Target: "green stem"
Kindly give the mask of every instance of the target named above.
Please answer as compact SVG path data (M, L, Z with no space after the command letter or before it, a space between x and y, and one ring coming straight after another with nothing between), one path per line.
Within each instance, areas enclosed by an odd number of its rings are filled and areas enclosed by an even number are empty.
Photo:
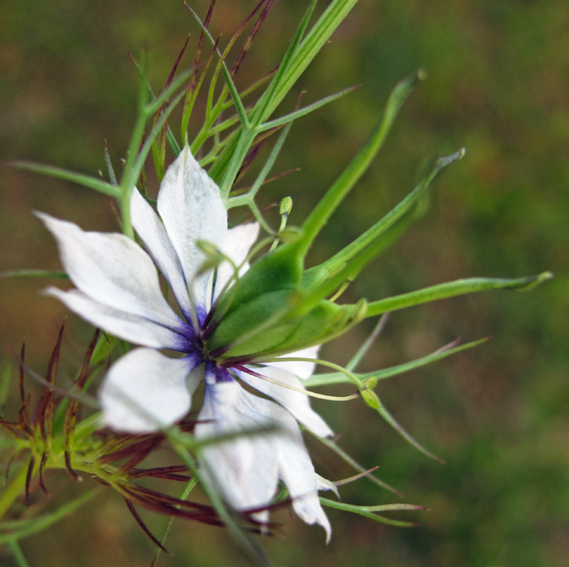
M130 202L131 192L127 191L121 196L120 203L121 217L123 232L128 238L134 239L134 231L130 211Z
M30 566L25 557L18 543L15 539L10 539L12 540L8 540L8 545L19 567L30 567Z

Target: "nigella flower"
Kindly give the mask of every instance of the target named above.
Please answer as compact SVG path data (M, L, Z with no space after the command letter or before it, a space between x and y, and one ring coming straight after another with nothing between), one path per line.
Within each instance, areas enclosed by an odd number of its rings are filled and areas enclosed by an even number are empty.
M57 241L63 266L76 288L65 292L56 288L48 288L47 293L58 298L69 308L94 325L118 337L141 346L122 357L109 370L100 392L104 423L117 430L136 433L153 431L174 424L189 411L192 393L205 378L204 402L195 431L196 438L207 438L243 432L242 436L206 445L201 454L204 478L214 483L230 505L239 510L258 510L268 505L275 494L280 480L285 483L297 514L308 524L319 523L330 537L330 525L318 499L317 490L332 488L330 484L316 474L303 442L297 421L319 436L331 435L331 431L322 418L311 409L301 381L314 371L314 363L291 361L252 366L243 360L231 368L208 356L202 338L208 322L208 312L218 295L229 288L235 277L235 265L242 273L248 269L247 256L258 235L258 223L244 224L231 229L227 228L227 212L217 187L186 147L165 174L157 200L158 215L135 188L131 201L132 223L147 252L125 235L81 231L75 224L38 213ZM198 244L201 240L211 243L234 263L223 262L214 270L199 272L206 257ZM179 306L180 315L168 304L161 291L156 265L167 281ZM242 388L238 379L274 400L259 397ZM304 358L316 358L317 348L308 348L298 355ZM182 356L164 355L162 349L179 352Z

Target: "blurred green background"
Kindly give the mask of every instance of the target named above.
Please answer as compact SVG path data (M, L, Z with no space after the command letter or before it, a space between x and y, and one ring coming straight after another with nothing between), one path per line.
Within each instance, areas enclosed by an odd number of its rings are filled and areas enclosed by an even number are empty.
M315 404L355 457L366 466L380 465L379 476L405 493L405 501L428 506L431 511L397 516L422 522L418 528L398 529L336 511L328 511L335 534L327 547L321 529L307 527L284 511L274 516L284 527L264 544L277 565L439 567L566 566L569 555L569 366L567 362L569 174L569 11L563 0L439 0L362 0L300 81L307 102L357 83L363 88L296 124L275 170L298 167L302 170L272 184L264 194L267 205L291 194L296 204L290 221L298 224L365 140L395 82L422 66L429 76L407 103L376 163L332 221L314 251L314 260L330 254L362 231L411 189L427 159L466 147L467 155L439 178L430 211L394 248L368 268L349 296L374 299L455 278L477 276L517 277L551 269L557 278L531 294L497 292L438 303L395 314L363 367L369 370L419 357L460 336L467 341L491 335L494 339L475 350L379 385L379 393L394 415L421 442L447 462L444 466L419 454L361 404ZM3 0L0 6L0 160L31 159L93 174L104 168L103 141L107 138L115 165L123 155L135 114L137 76L129 57L147 46L154 89L160 89L188 32L194 47L198 29L181 1ZM0 185L0 269L59 267L54 242L31 213L34 208L73 221L88 229L116 230L106 198L65 183L2 167ZM22 545L31 566L131 567L149 564L154 550L127 512L119 496L108 492L95 504ZM55 301L38 295L46 280L0 280L0 345L17 348L26 336L30 363L42 372L66 310ZM167 544L174 555L160 559L163 566L246 565L224 531L176 520ZM238 79L244 86L276 65L307 2L277 0ZM227 38L256 2L243 0L219 0L211 29ZM91 331L78 317L69 316L63 372L71 374ZM363 504L395 502L400 499L362 480L341 490L344 501ZM351 474L332 454L310 442L318 472L334 480ZM336 362L345 362L372 328L365 325L325 351ZM64 501L69 483L64 475L53 481L52 499ZM167 519L144 514L151 528L160 533ZM11 567L14 561L0 549L0 564ZM195 0L191 4L204 16L208 3Z

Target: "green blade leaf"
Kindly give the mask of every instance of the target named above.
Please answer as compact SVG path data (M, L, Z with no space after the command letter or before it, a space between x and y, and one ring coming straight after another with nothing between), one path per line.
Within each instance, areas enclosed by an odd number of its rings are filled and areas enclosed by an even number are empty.
M269 156L252 186L245 195L238 196L229 198L227 206L228 210L234 207L248 205L253 211L254 199L263 184L271 170L279 154L290 131L292 123L289 123L282 131Z
M291 55L284 68L282 73L275 77L275 83L258 118L258 125L265 121L274 111L319 52L328 41L334 32L359 0L334 0L310 30L306 36ZM303 19L303 25L306 25L315 5L311 5L307 13L308 17Z
M371 377L375 377L378 381L403 374L443 359L457 353L477 346L489 340L485 338L451 348L444 348L425 356L412 361L373 372L356 375L362 380ZM316 387L342 383L353 383L344 374L337 372L337 373L315 374L302 382L307 387Z
M336 93L307 106L282 117L265 123L258 129L261 132L287 124L324 106L359 88L359 86L353 86Z
M544 272L535 276L513 279L483 278L476 278L462 279L428 287L412 292L369 303L366 317L374 316L441 299L483 291L503 289L509 290L528 291L549 280L554 276L551 272Z
M152 88L140 64L132 56L131 58L139 74L140 79L146 86L150 99L154 102L156 101L156 97ZM181 149L174 135L169 126L167 128L167 140L176 158L180 153Z
M0 273L0 278L21 277L48 278L63 279L69 279L68 275L64 271L56 270L25 269L24 269L19 270L12 270Z
M24 520L5 522L0 523L0 542L5 542L17 540L30 536L43 530L69 515L93 498L93 496L99 492L97 489L93 489L49 514Z
M380 335L385 327L389 318L389 314L387 313L381 317L370 335L360 347L356 353L350 360L346 366L346 369L350 371L354 371L364 357Z
M305 276L306 285L314 285L325 278L331 273L336 272L335 279L326 283L331 292L346 279L351 278L350 273L355 274L359 272L365 264L374 258L381 252L400 237L410 223L415 218L417 205L424 196L434 179L445 167L463 157L464 149L452 155L438 160L430 174L417 185L414 190L389 212L359 237L331 258L308 271ZM343 271L338 274L338 269L345 267ZM352 259L350 266L345 265Z
M242 162L254 139L258 129L273 113L297 80L357 2L357 0L334 0L330 5L303 40L301 40L308 23L316 2L311 3L296 33L292 43L284 57L280 67L273 80L248 117L248 122L238 130L238 134L233 142L228 145L214 165L210 170L210 176L219 186L223 197L227 198Z
M240 96L225 62L223 57L220 62L221 66L221 72L223 73L229 93L231 97L243 127L247 128L249 125L249 120ZM204 32L213 46L216 42L205 25L198 16L196 12L186 3L187 7L193 15L201 29L202 29L203 34Z
M400 108L419 80L422 75L416 74L397 84L387 102L385 110L379 122L371 134L368 140L314 209L302 226L303 237L301 251L306 253L314 240L333 213L368 168L382 146Z
M417 522L413 522L394 520L377 514L372 510L383 511L408 510L426 510L421 506L417 506L406 504L397 504L378 506L360 506L338 502L322 497L318 498L323 506L324 506L354 513L379 522L390 525L401 527L413 527L417 525Z
M173 101L165 107L142 146L141 144L147 122L180 88L186 82L190 75L190 71L185 71L164 90L154 101L144 105L139 111L136 124L129 145L129 151L120 184L121 191L127 193L130 200L130 193L136 183L153 142L160 132L174 108L178 104L185 94L184 90L177 94ZM141 85L141 89L146 96L146 89Z
M24 161L12 162L11 166L21 169L53 177L72 182L116 198L120 197L120 192L116 187L98 179L88 175L72 172L59 167L52 166Z
M376 395L375 397L377 404L375 409L388 424L394 429L407 441L418 450L430 458L440 463L444 464L444 461L436 456L425 448L410 435L393 417L387 410Z
M449 156L437 160L434 167L428 176L422 180L417 189L361 237L347 247L329 261L317 266L313 270L305 275L303 282L304 286L311 289L304 299L299 309L305 311L311 308L314 303L335 293L344 285L356 278L362 269L403 234L414 217L416 202L427 189L439 173L450 164L462 158L464 154L464 148Z
M255 106L255 108L251 114L252 123L256 125L260 125L266 115L266 110L267 106L274 96L275 91L282 82L289 68L290 63L302 40L312 15L317 4L317 0L312 0L294 34L290 44L282 59L274 76L269 86L260 98Z
M352 468L360 473L367 473L367 469L354 460L351 456L342 449L338 445L334 440L327 438L320 437L310 431L311 430L305 429L310 433L312 433L312 437L330 449ZM377 485L399 496L403 496L400 492L372 474L365 474L365 478Z

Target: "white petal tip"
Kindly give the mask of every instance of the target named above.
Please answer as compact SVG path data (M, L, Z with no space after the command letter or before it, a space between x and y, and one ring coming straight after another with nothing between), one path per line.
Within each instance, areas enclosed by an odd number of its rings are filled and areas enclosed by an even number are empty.
M41 220L46 227L52 233L54 229L57 230L57 225L66 224L73 224L62 220L43 212L34 210L33 213L39 220Z

